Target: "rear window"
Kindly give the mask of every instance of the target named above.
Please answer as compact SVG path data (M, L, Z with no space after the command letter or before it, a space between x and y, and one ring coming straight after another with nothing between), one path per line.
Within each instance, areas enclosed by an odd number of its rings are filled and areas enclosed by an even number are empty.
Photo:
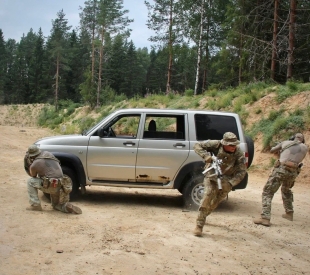
M236 120L233 116L217 115L196 114L195 117L196 139L199 141L211 139L212 140L218 140L222 139L224 132L233 132L239 140L239 135Z

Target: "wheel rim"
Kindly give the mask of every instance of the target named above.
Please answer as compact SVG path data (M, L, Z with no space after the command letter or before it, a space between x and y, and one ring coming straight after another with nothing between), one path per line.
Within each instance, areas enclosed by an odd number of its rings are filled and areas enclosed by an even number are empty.
M203 198L204 190L204 185L202 184L198 184L193 188L192 195L192 200L198 205L199 205L202 198Z

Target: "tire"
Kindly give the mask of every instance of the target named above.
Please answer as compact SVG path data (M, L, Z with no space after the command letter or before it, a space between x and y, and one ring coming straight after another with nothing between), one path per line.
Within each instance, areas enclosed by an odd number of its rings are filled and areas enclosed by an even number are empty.
M186 185L183 190L183 196L184 208L188 210L194 211L198 209L200 204L200 201L203 197L204 191L204 187L203 183L204 179L204 175L200 174L195 174L187 181Z
M249 169L251 165L254 157L254 143L251 137L247 136L245 136L246 141L248 149L248 167Z
M79 194L79 187L78 183L76 179L76 176L72 169L65 166L62 167L63 174L67 176L71 179L72 183L72 190L70 194L70 200L73 200L77 198Z
M72 190L70 194L70 200L73 200L77 198L79 194L79 187L77 183L76 177L72 169L71 169L67 167L62 167L63 174L67 176L71 179L72 183ZM50 195L49 193L44 193L43 191L44 196L49 200L51 200Z
M49 193L44 193L43 191L44 196L50 201L51 200L50 195Z

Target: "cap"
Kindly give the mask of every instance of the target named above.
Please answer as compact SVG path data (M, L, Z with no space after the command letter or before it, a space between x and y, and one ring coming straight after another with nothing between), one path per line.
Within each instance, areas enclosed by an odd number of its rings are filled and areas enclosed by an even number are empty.
M41 150L35 145L30 145L28 149L28 153L30 157L36 156L40 154L41 152Z
M236 146L236 145L240 144L240 142L237 138L235 134L231 132L227 132L223 135L223 139L221 140L221 144L226 145L232 145Z

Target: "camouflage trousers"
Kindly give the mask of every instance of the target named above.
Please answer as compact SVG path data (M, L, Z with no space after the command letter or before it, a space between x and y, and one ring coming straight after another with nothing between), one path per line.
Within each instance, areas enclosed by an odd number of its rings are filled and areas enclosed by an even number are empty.
M51 198L52 207L56 210L66 213L68 213L66 206L67 202L69 202L69 192L67 195L60 186L56 193L51 194L51 192L47 189L43 188L42 184L43 180L40 178L32 177L28 179L27 184L27 188L30 206L37 206L41 205L41 202L38 196L38 190L39 190L45 193L49 193Z
M285 209L286 213L293 212L293 194L291 190L294 184L294 182L298 174L297 171L290 171L286 170L284 166L275 167L269 177L267 182L263 189L262 198L262 210L261 217L270 220L271 216L271 205L274 195L277 191L282 184L281 191L282 197L284 209Z
M232 188L229 182L223 179L221 183L222 183L222 190L219 190L218 187L216 179L205 177L204 180L204 195L199 208L198 216L196 220L196 222L197 226L202 227L204 226L206 219L207 216L210 215L213 210L216 209L220 202L227 198L228 193L230 192Z

